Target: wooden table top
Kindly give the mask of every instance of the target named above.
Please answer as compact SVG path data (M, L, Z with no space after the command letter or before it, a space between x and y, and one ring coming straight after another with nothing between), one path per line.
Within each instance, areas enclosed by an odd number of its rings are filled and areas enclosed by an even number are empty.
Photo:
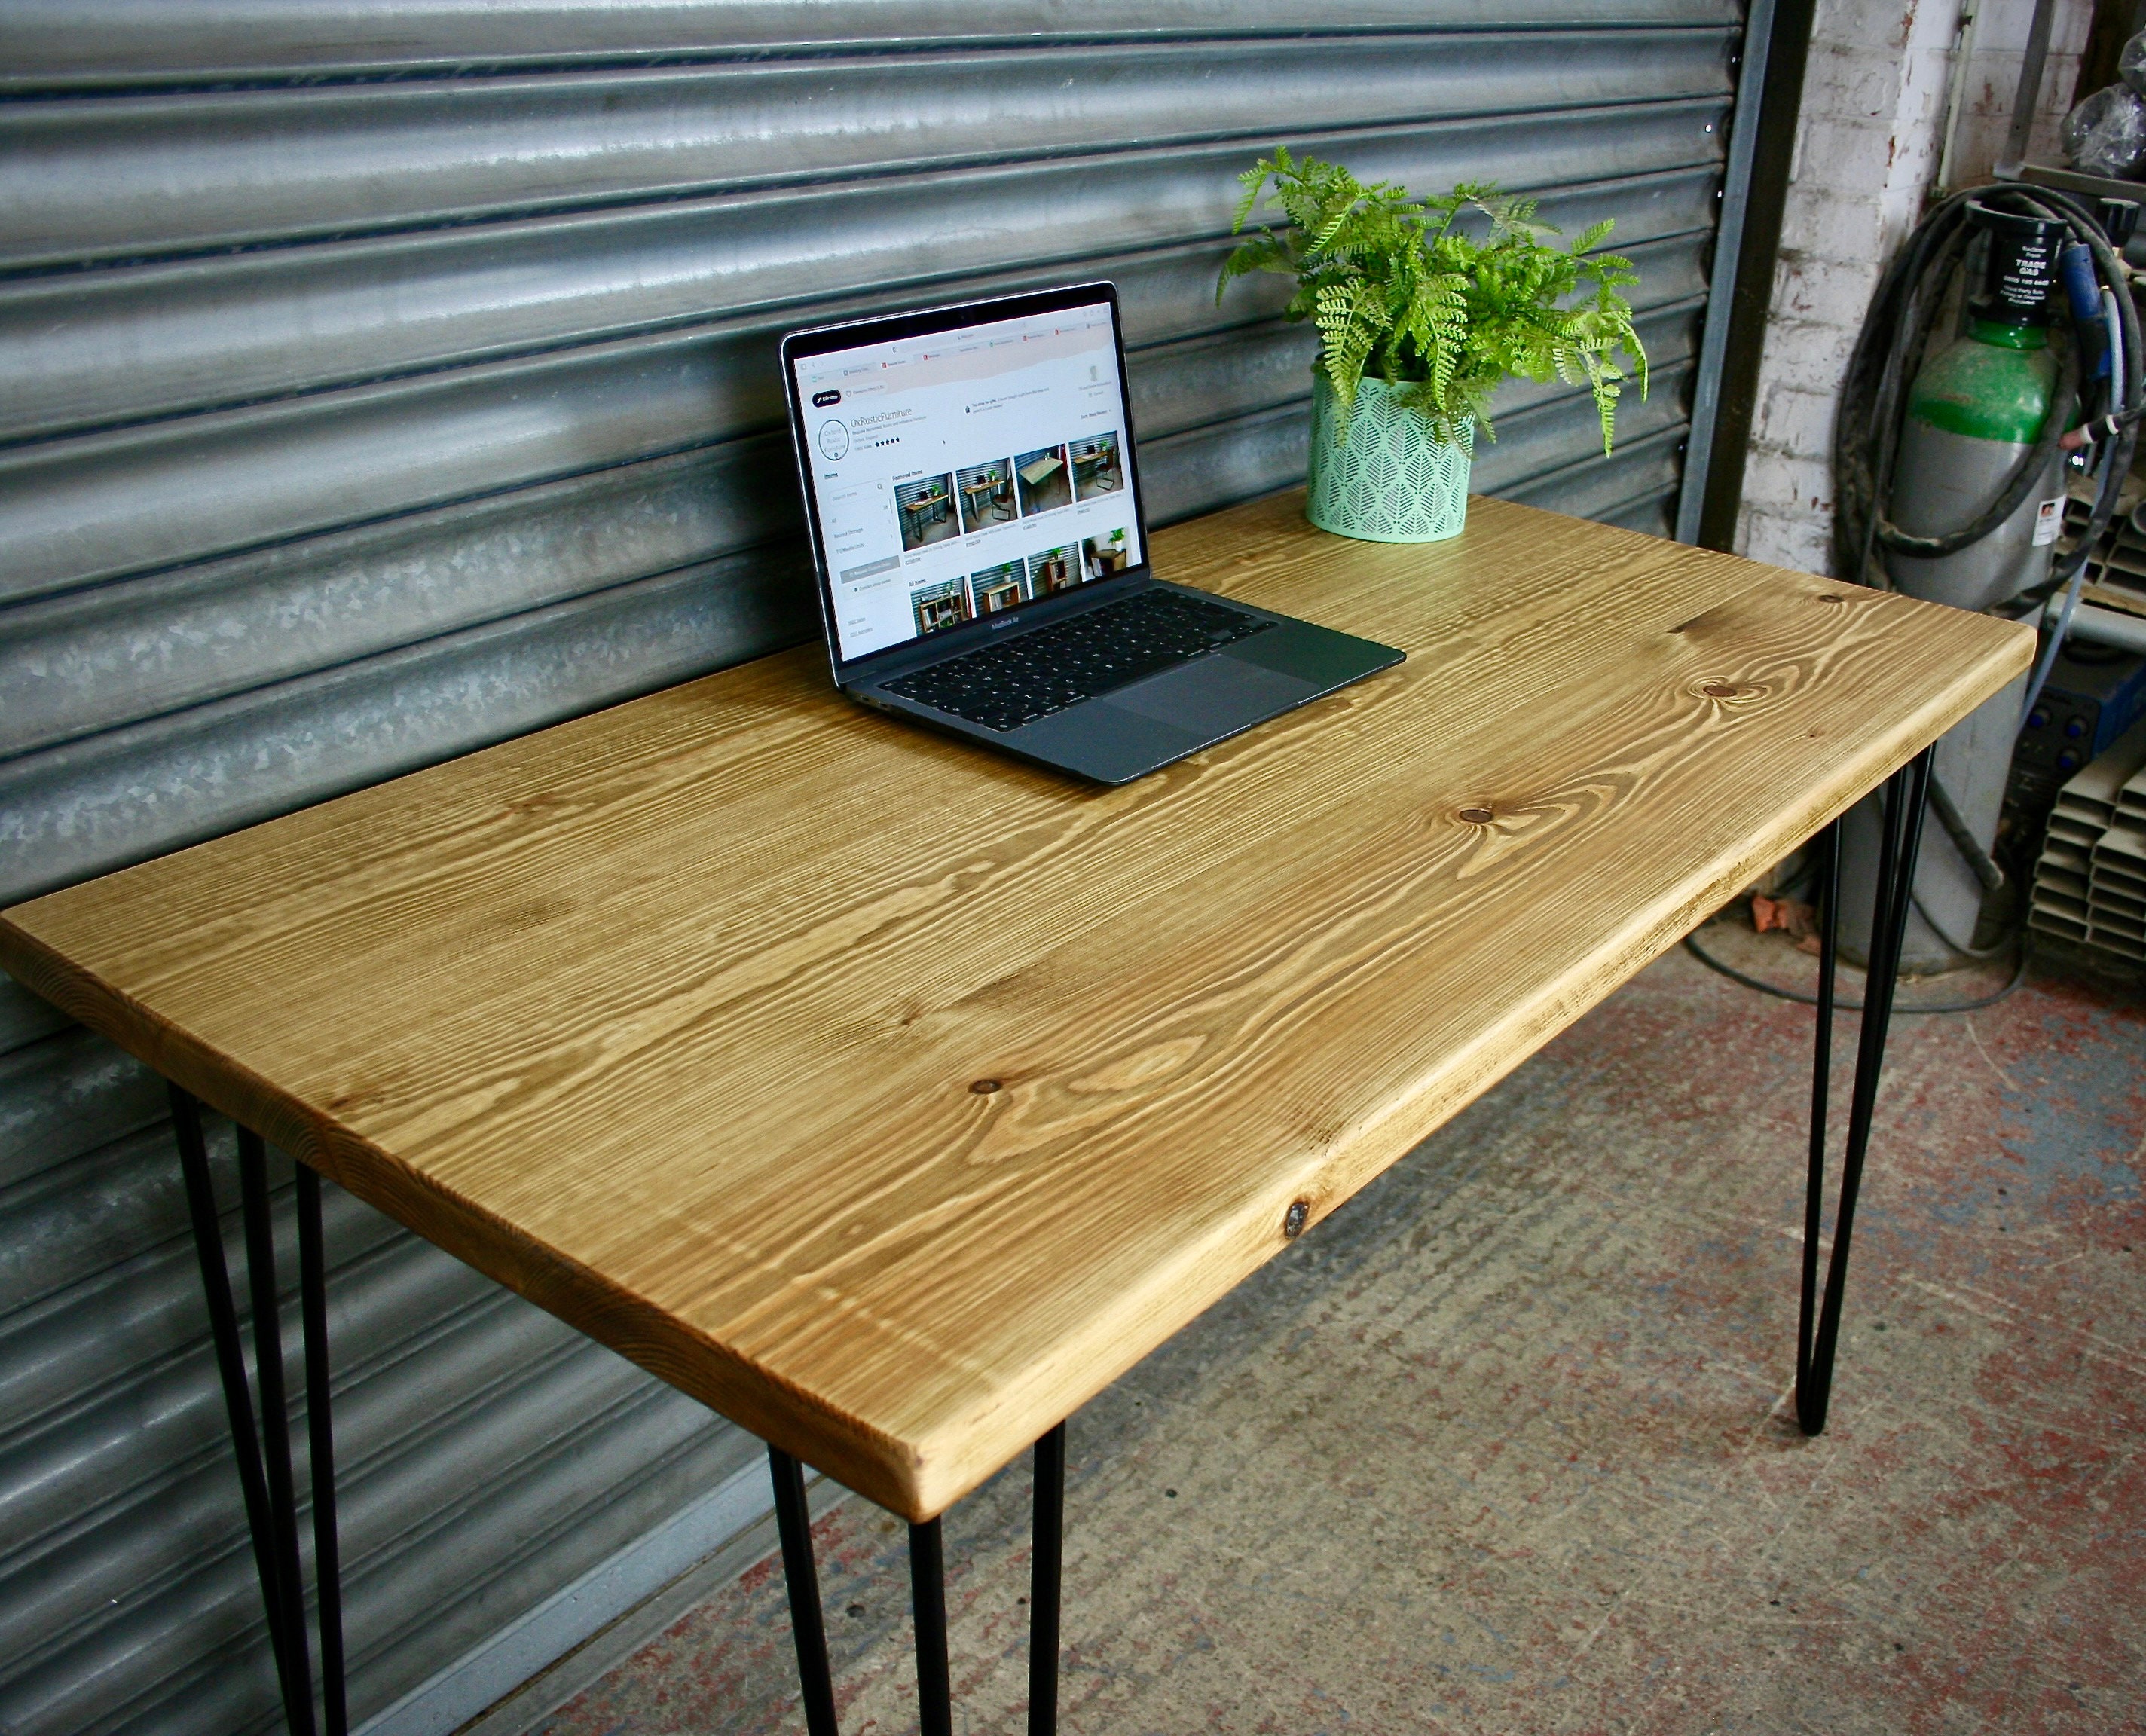
M159 1070L407 1225L748 1428L912 1519L943 1510L1278 1251L1294 1205L1313 1224L2028 663L2028 629L1490 500L1475 500L1461 538L1420 547L1350 542L1307 527L1300 491L1158 533L1160 573L1405 647L1403 665L1121 790L1090 789L865 711L834 693L817 645L740 666L18 906L0 917L0 965Z

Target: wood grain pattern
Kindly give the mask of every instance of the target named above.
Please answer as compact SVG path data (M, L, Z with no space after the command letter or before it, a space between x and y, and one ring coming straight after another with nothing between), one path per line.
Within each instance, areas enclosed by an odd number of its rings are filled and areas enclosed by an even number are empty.
M857 710L831 692L816 648L760 661L17 907L0 919L0 963L70 1012L407 1224L716 1409L910 1519L940 1512L1277 1251L1293 1202L1320 1219L1769 864L2026 666L2027 629L1484 499L1458 541L1416 548L1351 543L1310 531L1294 492L1175 528L1155 539L1165 575L1403 646L1402 666L1123 790L1083 788Z

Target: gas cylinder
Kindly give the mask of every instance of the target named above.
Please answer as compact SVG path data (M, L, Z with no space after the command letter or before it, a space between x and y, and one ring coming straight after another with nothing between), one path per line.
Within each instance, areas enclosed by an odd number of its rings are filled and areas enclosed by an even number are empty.
M2055 395L2057 366L2047 338L2064 225L1975 204L1969 208L1987 245L1981 293L1970 300L1966 332L1928 356L1909 389L1887 516L1904 531L1939 536L1970 524L1996 501L2017 465L2040 438ZM1951 555L1931 559L1886 551L1887 571L1903 593L1969 610L2017 612L2011 599L2047 577L2064 506L2063 458L2053 452L2049 469L2010 516L1987 536ZM1925 826L1900 963L1908 972L1939 972L1965 962L1986 892L1975 866L1947 831L1934 822ZM1939 740L1933 770L1985 861L1995 839L2026 677L2024 674ZM1855 963L1866 960L1879 849L1879 803L1873 796L1843 816L1840 945Z
M1894 471L1889 516L1898 528L1916 536L1938 536L1967 526L1994 501L2020 460L2040 437L2054 394L2057 366L2049 347L2047 328L2064 227L2046 219L1992 210L1978 203L1969 210L1988 241L1983 294L1972 303L1966 332L1928 357L1911 386ZM2045 578L2062 521L2064 490L2062 458L2053 453L2048 471L2011 516L1989 536L1949 556L1928 559L1887 551L1886 564L1894 586L1904 593L1974 611L2000 604Z

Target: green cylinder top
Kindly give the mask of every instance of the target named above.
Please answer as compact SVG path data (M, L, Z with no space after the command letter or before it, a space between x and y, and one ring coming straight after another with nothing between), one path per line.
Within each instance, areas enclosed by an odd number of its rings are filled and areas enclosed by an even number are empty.
M2012 349L2043 349L2048 347L2047 328L2040 326L2026 326L1979 318L1970 320L1969 337L1972 341Z
M2054 396L2056 362L2047 349L2046 334L2039 327L2013 327L1975 319L1967 336L1925 361L1911 388L1908 413L1940 429L1970 437L2030 444L2039 437Z

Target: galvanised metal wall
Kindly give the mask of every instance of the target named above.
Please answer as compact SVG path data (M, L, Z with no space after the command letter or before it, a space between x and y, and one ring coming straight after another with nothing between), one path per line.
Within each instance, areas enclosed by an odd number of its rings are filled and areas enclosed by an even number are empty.
M773 355L782 328L861 310L1107 274L1122 287L1149 498L1163 522L1295 481L1303 471L1310 347L1271 279L1212 294L1240 167L1277 139L1426 190L1478 176L1535 192L1567 232L1606 214L1639 263L1655 388L1604 460L1590 406L1565 388L1510 390L1477 486L1574 513L1664 530L1678 480L1737 44L1729 0L616 0L609 5L406 0L14 0L0 14L0 895L3 904L791 642L811 616ZM0 1729L233 1733L272 1723L272 1684L158 1085L142 1068L0 981ZM752 1441L344 1197L333 1200L332 1298L356 1709L380 1707L746 1463Z

